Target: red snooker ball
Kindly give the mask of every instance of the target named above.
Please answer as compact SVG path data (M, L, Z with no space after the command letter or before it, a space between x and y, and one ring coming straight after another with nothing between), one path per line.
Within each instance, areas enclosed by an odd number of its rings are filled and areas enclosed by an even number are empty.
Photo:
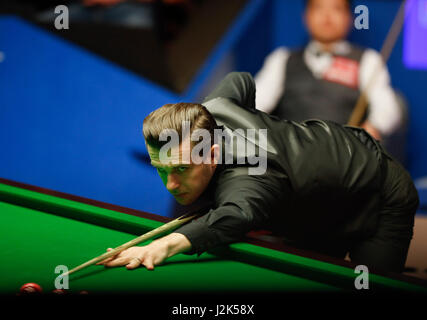
M62 289L56 289L52 291L53 294L60 295L66 294L66 291Z
M42 291L42 287L39 285L35 283L25 283L20 289L20 293L25 294L34 294L41 293Z
M89 292L85 290L81 291L78 293L81 295L85 295L89 294Z

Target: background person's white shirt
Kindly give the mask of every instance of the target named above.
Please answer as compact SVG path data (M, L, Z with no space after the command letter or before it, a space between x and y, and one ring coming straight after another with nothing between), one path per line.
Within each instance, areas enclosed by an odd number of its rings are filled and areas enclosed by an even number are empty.
M383 62L381 55L376 51L372 49L366 49L364 52L360 62L359 75L359 90L362 91L366 88L374 72L380 70L370 88L367 92L367 97L369 104L369 112L367 120L384 136L391 134L400 124L401 114L396 97L390 83L390 77L387 69ZM291 53L286 47L279 47L266 57L262 69L255 75L256 89L256 108L267 113L273 112L285 90L286 64ZM306 64L316 78L322 78L324 74L329 68L333 61L332 53L324 52L320 55L316 54L320 51L320 46L316 41L311 41L304 51L304 59ZM343 54L348 53L351 48L350 43L343 41L336 44L333 49L336 54Z

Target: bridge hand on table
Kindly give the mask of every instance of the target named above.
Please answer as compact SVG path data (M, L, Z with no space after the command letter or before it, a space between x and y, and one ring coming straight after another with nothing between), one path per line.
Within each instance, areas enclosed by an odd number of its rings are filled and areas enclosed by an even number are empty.
M169 257L187 250L191 248L191 244L186 237L181 234L173 233L156 240L146 246L138 247L139 246L132 247L121 252L114 256L100 262L96 265L103 265L109 267L126 266L127 269L135 269L141 265L145 266L148 270L154 270L154 267L161 264ZM112 248L108 248L107 251L113 250Z

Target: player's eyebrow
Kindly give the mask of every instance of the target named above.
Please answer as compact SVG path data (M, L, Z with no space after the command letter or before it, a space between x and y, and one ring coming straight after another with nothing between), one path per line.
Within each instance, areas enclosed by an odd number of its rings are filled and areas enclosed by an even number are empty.
M190 167L190 164L186 164L180 163L182 164L176 164L166 165L160 164L157 162L155 162L151 161L151 165L156 168L169 168L186 167Z

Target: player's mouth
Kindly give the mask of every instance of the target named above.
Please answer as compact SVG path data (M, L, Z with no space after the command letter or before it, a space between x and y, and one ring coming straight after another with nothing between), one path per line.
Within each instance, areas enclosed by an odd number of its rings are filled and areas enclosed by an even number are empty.
M186 195L187 194L189 194L187 192L183 192L183 193L176 194L173 196L178 197L182 197Z

